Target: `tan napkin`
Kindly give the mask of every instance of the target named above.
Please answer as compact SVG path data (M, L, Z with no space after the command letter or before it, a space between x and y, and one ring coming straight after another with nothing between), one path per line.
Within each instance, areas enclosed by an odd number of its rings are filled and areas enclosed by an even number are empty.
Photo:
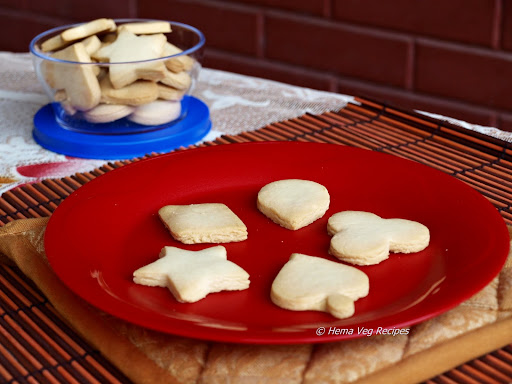
M467 361L512 343L512 258L510 254L504 269L485 289L453 310L411 328L409 335L364 337L360 339L323 344L284 345L247 345L212 343L154 332L117 319L90 306L67 289L54 274L47 262L44 251L43 238L48 218L17 220L0 228L0 254L5 262L15 263L41 290L60 313L86 340L136 383L302 383L370 383L374 384L391 382L414 383L428 379Z

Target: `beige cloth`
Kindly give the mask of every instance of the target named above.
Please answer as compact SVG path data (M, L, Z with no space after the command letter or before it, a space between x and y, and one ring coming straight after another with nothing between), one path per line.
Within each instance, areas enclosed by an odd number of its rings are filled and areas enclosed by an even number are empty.
M104 164L106 159L82 159L72 158L49 151L36 143L32 135L33 129L33 117L39 109L50 101L38 80L29 53L20 53L0 52L0 194L21 184L34 182L47 178L57 178L90 171ZM308 89L277 82L215 70L204 68L200 72L198 81L194 83L193 95L205 103L209 109L213 129L205 139L209 141L221 134L236 134L261 128L271 123L297 117L307 113L320 114L326 111L338 110L354 99L350 96ZM39 164L49 164L45 167L32 167ZM29 166L29 171L23 168Z
M361 339L322 344L282 345L247 345L214 343L163 334L142 328L112 317L88 305L65 287L50 268L44 253L43 238L48 218L16 220L0 229L0 253L6 262L14 262L42 291L54 306L86 340L136 383L249 383L286 384L303 383L307 384L380 383L413 383L420 382L512 342L512 254L501 272L482 292L452 310L411 328L410 335L365 337Z

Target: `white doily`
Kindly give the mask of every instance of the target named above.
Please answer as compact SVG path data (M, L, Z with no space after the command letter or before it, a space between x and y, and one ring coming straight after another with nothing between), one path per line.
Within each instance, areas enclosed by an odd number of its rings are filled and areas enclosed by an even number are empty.
M18 185L46 178L63 177L79 172L91 171L105 163L103 159L94 160L72 158L54 153L39 146L32 137L33 124L32 119L37 110L49 102L35 75L30 53L18 53L0 52L0 194ZM208 105L212 124L212 132L203 140L212 140L223 133L235 135L245 131L255 130L269 124L301 116L306 113L317 114L342 109L348 102L355 102L352 96L314 90L263 79L203 68L192 94ZM450 121L469 129L473 129L512 142L512 133L504 132L492 127L482 127L437 115L427 114L433 117Z

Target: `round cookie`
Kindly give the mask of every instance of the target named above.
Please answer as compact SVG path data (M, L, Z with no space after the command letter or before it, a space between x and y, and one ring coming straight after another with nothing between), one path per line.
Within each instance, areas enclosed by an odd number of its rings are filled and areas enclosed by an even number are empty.
M100 104L92 109L88 111L84 112L84 117L88 122L93 123L106 123L118 120L125 117L129 115L134 111L134 107L126 105L108 104Z
M167 123L179 118L181 111L181 103L177 101L158 100L151 103L139 106L135 110L128 118L129 120L142 125L159 125Z

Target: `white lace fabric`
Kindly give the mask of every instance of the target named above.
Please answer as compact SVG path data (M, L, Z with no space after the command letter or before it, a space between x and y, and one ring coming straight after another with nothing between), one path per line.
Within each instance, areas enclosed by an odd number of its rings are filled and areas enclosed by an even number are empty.
M107 161L103 159L82 159L69 157L49 151L37 144L32 137L33 125L33 118L36 112L49 101L35 75L30 54L20 53L0 52L0 194L14 187L46 178L64 177L80 172L86 172L103 165ZM243 75L203 68L192 94L209 106L212 130L204 140L211 140L222 134L230 134L235 135L245 131L255 130L269 124L300 116L306 113L318 114L341 109L349 102L355 102L352 96L314 90ZM490 134L497 133L495 128L491 128L486 131ZM471 125L461 122L467 128L472 129ZM512 140L512 135L506 135L506 139Z

